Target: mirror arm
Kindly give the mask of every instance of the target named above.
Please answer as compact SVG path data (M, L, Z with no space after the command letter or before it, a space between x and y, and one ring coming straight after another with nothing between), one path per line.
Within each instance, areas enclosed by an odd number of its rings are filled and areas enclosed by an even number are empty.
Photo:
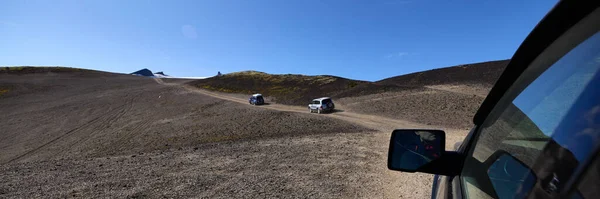
M449 176L455 176L460 174L462 170L463 164L465 159L465 155L454 151L445 151L439 158L434 160L423 166L418 169L417 172L420 172L434 174Z

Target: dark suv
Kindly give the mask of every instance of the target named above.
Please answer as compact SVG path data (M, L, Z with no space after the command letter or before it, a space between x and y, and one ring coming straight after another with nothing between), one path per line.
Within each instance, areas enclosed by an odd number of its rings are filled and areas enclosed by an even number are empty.
M388 159L388 169L409 172L421 172L435 174L431 198L600 198L600 31L600 1L560 1L534 29L519 48L474 117L474 126L463 142L453 151L445 151L445 135L443 131L419 129L395 130L392 134Z
M263 94L253 94L249 99L249 104L254 105L263 105L264 103L264 99L262 95Z

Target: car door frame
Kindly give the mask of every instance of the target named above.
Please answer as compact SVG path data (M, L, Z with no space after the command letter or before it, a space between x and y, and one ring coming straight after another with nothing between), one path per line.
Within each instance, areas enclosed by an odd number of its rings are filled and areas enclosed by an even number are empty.
M517 50L504 70L474 116L473 120L474 126L464 140L463 143L456 151L461 154L465 154L474 144L476 135L480 134L482 124L489 117L496 106L500 103L502 98L513 85L517 79L521 76L534 60L556 40L580 21L594 11L600 6L600 1L560 1L554 7L537 25L526 38ZM463 198L463 186L459 176L439 176L435 175L432 190L432 198L437 198L439 189L443 186L444 190L439 195L446 196L443 198Z

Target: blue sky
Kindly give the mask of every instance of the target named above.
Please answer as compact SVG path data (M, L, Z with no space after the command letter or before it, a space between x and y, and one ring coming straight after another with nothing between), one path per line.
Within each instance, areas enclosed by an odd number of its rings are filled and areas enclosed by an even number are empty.
M58 65L127 73L143 68L159 71L175 76L213 76L219 71L226 73L244 70L254 70L280 74L326 74L364 80L376 80L407 73L461 64L510 58L526 36L554 5L556 1L537 0L527 1L516 0L506 1L476 0L462 1L405 0L359 1L300 0L296 1L278 0L266 1L260 0L170 1L148 0L94 0L86 1L76 0L38 1L4 0L0 2L0 65Z

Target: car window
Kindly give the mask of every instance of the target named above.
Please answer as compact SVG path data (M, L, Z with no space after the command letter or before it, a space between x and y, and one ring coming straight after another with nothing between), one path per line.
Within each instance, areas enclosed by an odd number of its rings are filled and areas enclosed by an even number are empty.
M575 189L569 198L596 198L600 195L600 191L597 187L600 183L600 158L596 158L593 162L587 169L584 173L582 179L578 183L576 190Z
M325 99L321 102L324 104L328 104L332 101L329 99Z
M320 104L320 101L316 100L312 101L312 104Z
M595 93L600 66L600 33L595 33L563 56L543 72L513 99L511 103L496 107L499 116L485 121L476 141L469 151L461 176L464 193L467 198L523 198L538 188L548 193L558 192L581 162L588 158L595 144L597 144L600 133L587 125L579 123L587 117L597 121L596 113L600 113L600 101L588 99L589 93ZM559 172L536 172L559 170Z

